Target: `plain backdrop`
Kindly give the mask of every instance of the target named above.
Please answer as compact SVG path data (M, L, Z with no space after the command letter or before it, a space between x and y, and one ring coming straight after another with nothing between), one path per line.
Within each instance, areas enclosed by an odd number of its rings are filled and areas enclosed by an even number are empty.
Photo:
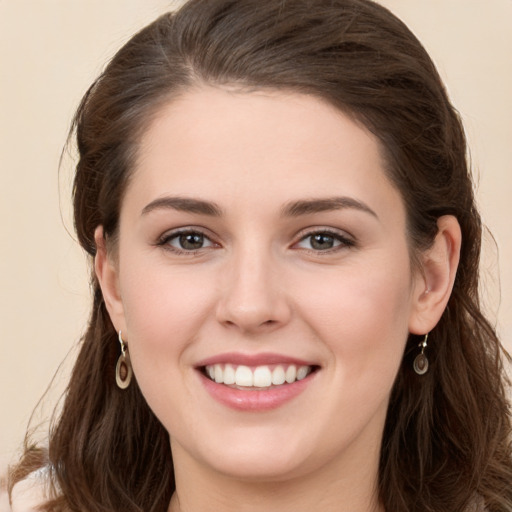
M86 259L73 238L69 200L72 177L72 157L66 157L59 174L59 159L73 113L83 93L115 51L136 31L170 6L172 2L159 0L0 0L0 242L1 246L0 293L0 467L11 460L20 446L30 414L61 362L69 354L42 411L49 413L64 388L75 346L85 326L88 315L89 295ZM469 139L478 197L484 220L495 237L496 245L487 237L482 275L485 283L484 300L508 350L512 350L512 252L511 219L512 205L512 0L380 0L410 26L435 60L453 101L462 115Z

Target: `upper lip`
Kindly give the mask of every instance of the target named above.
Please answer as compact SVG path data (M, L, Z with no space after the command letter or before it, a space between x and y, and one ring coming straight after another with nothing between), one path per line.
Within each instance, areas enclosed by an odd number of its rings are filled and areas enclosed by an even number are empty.
M258 366L278 364L291 364L299 366L315 366L318 364L298 358L282 354L272 353L247 354L232 352L230 353L224 353L213 356L200 361L196 365L198 368L218 364L227 364L251 366L253 367Z

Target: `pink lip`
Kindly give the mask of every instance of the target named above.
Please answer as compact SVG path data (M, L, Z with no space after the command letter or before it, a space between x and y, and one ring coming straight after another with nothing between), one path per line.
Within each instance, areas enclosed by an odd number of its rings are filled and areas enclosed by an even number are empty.
M217 383L198 371L199 378L209 394L218 402L232 409L249 412L261 412L275 409L292 400L303 392L312 382L318 372L313 372L303 379L292 383L259 390L252 389L244 390Z
M280 354L271 353L249 354L236 353L224 353L208 358L197 363L196 367L198 368L206 366L210 366L216 364L224 364L243 365L251 367L264 365L283 364L291 364L299 366L315 366L315 363Z

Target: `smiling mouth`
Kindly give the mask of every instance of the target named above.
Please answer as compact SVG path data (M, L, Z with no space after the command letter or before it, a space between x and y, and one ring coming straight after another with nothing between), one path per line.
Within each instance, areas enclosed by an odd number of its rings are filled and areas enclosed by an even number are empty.
M264 365L252 367L243 365L225 364L214 364L205 366L201 368L203 374L211 381L231 387L235 389L248 390L264 390L293 383L304 379L314 372L318 370L319 366L300 365L302 366L292 364L284 365L279 364L275 365Z

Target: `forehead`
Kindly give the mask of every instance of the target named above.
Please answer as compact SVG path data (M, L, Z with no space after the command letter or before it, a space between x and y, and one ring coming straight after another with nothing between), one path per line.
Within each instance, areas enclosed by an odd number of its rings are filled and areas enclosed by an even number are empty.
M189 91L161 107L141 138L132 184L148 200L165 194L182 195L197 194L206 195L208 199L236 198L247 203L273 199L281 202L296 198L291 196L361 195L382 207L390 201L400 200L399 195L386 176L378 141L368 130L328 103L314 96L278 91L259 91L243 92L227 89L204 87Z

